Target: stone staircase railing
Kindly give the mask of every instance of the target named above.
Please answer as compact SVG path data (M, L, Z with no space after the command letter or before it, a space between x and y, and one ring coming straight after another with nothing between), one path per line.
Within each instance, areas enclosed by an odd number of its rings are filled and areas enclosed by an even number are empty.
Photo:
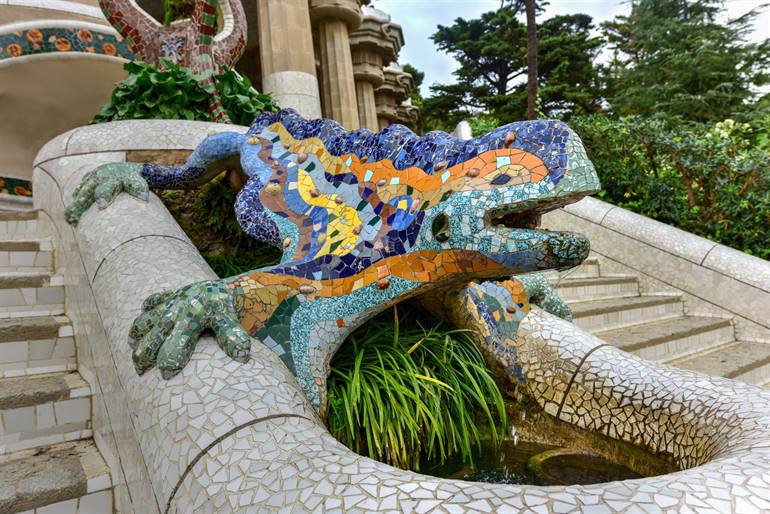
M543 227L572 230L586 235L591 242L593 255L601 259L603 274L631 275L638 277L641 294L658 295L681 295L685 303L685 314L729 318L733 319L737 339L744 341L770 341L770 262L757 258L588 196L579 202L549 213L543 217Z

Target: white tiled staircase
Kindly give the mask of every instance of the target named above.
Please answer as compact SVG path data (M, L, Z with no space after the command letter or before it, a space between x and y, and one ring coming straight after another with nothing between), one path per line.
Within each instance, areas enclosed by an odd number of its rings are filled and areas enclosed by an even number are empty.
M644 358L718 376L722 376L760 385L770 385L770 343L736 340L732 322L729 318L687 315L681 296L670 294L640 294L639 277L632 275L610 275L602 273L601 262L597 257L590 257L579 267L553 279L556 290L571 306L575 323L610 344Z
M112 491L110 473L92 439L91 420L91 389L77 371L77 357L72 328L64 310L64 287L61 278L55 274L55 255L50 241L37 239L37 213L30 211L0 212L0 513L23 513L108 514L113 512Z

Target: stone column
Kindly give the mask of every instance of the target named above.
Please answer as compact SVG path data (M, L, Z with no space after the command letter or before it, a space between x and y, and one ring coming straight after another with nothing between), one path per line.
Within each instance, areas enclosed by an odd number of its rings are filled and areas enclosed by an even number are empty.
M400 26L390 22L390 17L383 12L369 6L362 7L363 19L359 29L350 34L350 39L360 126L376 131L379 128L374 90L384 83L383 63L387 63L395 60L403 43L403 37Z
M362 128L367 128L373 131L378 131L378 126L375 100L374 89L378 84L372 82L367 80L360 80L360 74L356 73L356 80L355 84L360 126Z
M310 11L313 22L318 32L318 51L320 59L322 102L324 116L334 119L349 131L359 127L359 120L349 35L349 30L355 30L361 22L361 13L358 0L310 0Z
M321 118L321 107L318 83L316 75L310 18L307 0L257 0L262 80L262 91L271 93L281 108L294 108L306 118Z
M392 63L383 69L385 82L375 91L376 107L379 126L380 130L392 123L400 123L409 125L411 120L406 115L406 109L400 109L402 102L406 101L409 97L412 85L412 77L401 69L396 63Z

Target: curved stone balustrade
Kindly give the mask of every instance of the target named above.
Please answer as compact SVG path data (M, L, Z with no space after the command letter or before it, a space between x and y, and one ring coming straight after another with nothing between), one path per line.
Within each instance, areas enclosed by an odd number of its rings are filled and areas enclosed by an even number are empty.
M651 478L586 486L549 487L496 485L441 479L403 471L354 454L330 436L305 400L293 377L273 353L255 341L250 362L244 365L231 361L210 338L202 338L189 364L178 376L164 382L156 369L138 377L132 367L127 331L147 294L215 276L155 195L147 204L123 194L103 212L92 206L74 229L63 220L63 208L81 177L100 163L123 160L129 150L192 149L211 131L231 130L235 127L196 122L130 121L78 128L53 139L40 151L34 167L35 201L44 230L55 240L57 273L65 277L67 310L76 332L80 370L94 391L93 422L96 441L112 470L118 511L148 513L306 511L522 512L675 512L704 511L751 513L770 510L770 391L724 379L716 379L644 361L616 350L568 323L536 310L521 322L518 350L532 396L550 413L572 423L671 454L686 471Z
M4 175L30 180L32 163L36 153L48 140L66 130L89 122L104 104L108 102L115 83L127 76L122 66L132 54L125 43L113 28L105 24L69 19L53 19L49 18L0 26L0 112L4 113L0 125L0 168ZM73 2L59 2L43 12L50 16L58 16L56 9L72 8L72 14L87 12L95 8ZM16 8L3 5L0 10Z
M72 20L87 21L106 24L104 17L98 6L98 2L91 2L87 0L80 1L60 0L47 0L43 2L35 0L3 0L0 12L0 26L21 21L48 20L54 19L59 20Z
M684 293L689 314L715 315L733 318L739 340L766 340L770 324L770 262L752 256L591 197L587 197L562 209L546 214L543 218L543 224L553 228L566 227L586 235L591 241L592 251L604 257L608 268L614 273L631 273L641 275L643 289Z

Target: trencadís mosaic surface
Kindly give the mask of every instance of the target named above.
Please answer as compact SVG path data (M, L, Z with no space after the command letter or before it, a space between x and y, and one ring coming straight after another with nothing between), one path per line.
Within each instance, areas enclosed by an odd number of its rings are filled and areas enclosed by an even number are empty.
M38 54L64 52L78 52L122 57L126 59L132 59L134 55L126 41L121 36L94 31L87 28L77 27L42 27L27 29L11 33L0 35L0 60Z
M12 177L4 177L0 176L0 194L6 194L19 196L32 197L32 186L31 181Z
M74 315L79 356L87 369L95 369L103 394L94 395L95 427L107 436L102 441L116 458L113 470L116 481L115 497L121 512L396 512L467 513L507 512L568 513L721 513L760 514L770 510L770 392L754 386L661 365L626 354L565 321L534 308L524 317L510 320L518 325L513 347L525 381L525 392L556 418L672 456L683 471L643 479L582 486L542 487L472 483L411 473L356 455L331 437L278 356L254 338L249 361L241 365L224 354L210 336L203 337L186 367L171 380L163 380L159 372L136 376L125 339L144 299L166 288L180 288L193 281L207 281L216 278L157 197L150 195L147 204L129 195L119 195L106 211L90 210L73 230L64 222L64 205L85 173L99 164L124 160L125 150L195 148L209 130L227 130L222 125L182 121L138 120L83 127L58 137L43 148L35 163L35 204L54 225L45 233L56 241L58 270L66 276L68 313ZM511 283L505 289L489 289L484 300L491 320L517 309L530 296L541 297L558 308L546 290L530 292ZM556 188L567 185L568 172Z
M330 358L349 332L383 309L406 298L430 291L453 291L464 288L470 279L499 278L538 270L565 269L579 264L588 255L589 242L577 234L536 229L539 214L598 190L598 180L577 136L559 121L516 122L466 142L436 131L420 138L404 127L395 124L376 134L364 129L349 133L331 120L305 120L292 110L258 116L248 133L217 133L205 139L182 167L135 163L104 164L84 177L66 214L73 224L94 201L104 208L120 190L144 199L151 188L188 188L204 183L225 168L239 165L249 178L236 200L236 212L242 228L256 239L284 249L280 264L223 280L202 282L148 298L131 331L135 367L141 373L156 365L167 379L185 367L203 328L213 328L223 349L236 360L246 359L253 336L277 353L296 377L308 399L323 414ZM526 301L516 301L498 321L485 306L475 309L492 325L521 318L528 308ZM498 357L514 380L524 380L510 352ZM481 302L493 286L483 284L472 294ZM484 346L494 353L507 343L490 338Z

